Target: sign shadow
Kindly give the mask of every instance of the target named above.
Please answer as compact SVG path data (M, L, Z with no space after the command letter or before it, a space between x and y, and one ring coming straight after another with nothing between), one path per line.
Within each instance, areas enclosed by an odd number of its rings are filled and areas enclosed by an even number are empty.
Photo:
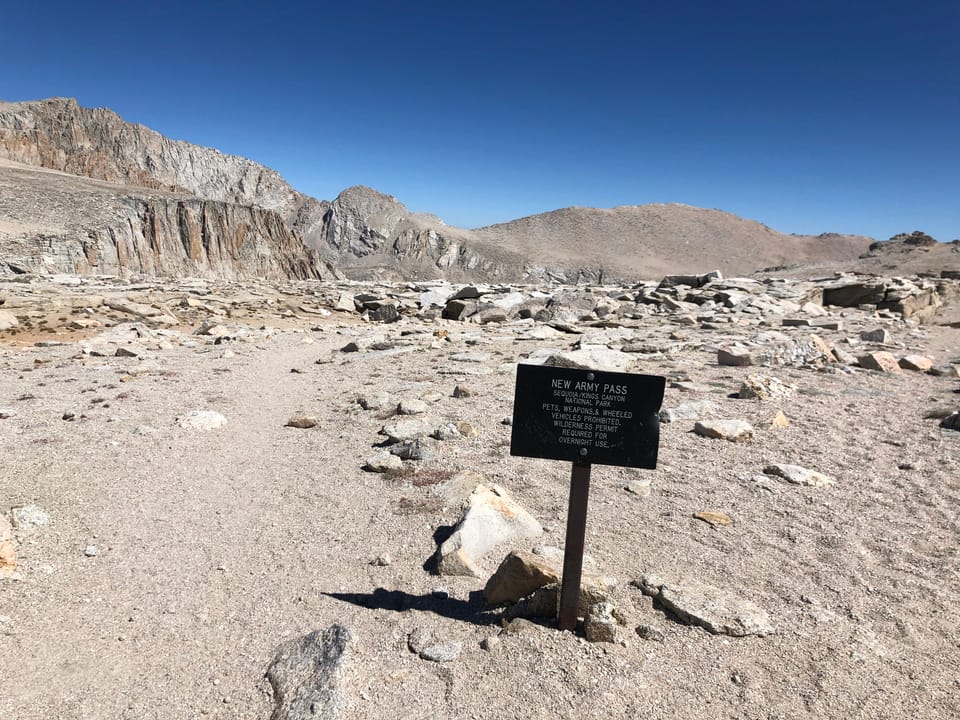
M366 608L403 612L410 610L429 612L451 619L475 624L481 626L495 625L498 621L497 613L487 612L482 591L471 591L468 600L462 600L450 597L437 596L433 594L416 595L399 590L388 590L384 588L377 588L369 593L320 592L324 596Z

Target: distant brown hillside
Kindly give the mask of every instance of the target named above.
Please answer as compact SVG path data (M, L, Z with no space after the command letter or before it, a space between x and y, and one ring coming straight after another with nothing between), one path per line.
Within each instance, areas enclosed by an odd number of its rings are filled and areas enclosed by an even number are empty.
M814 262L850 262L866 251L872 240L868 237L831 234L816 236L799 236L780 233L758 222L744 219L730 213L678 204L651 204L638 206L622 206L611 209L567 208L475 230L477 237L488 243L507 246L536 262L537 258L566 266L599 267L609 276L651 278L670 273L707 271L717 269L727 274L743 274L769 267Z

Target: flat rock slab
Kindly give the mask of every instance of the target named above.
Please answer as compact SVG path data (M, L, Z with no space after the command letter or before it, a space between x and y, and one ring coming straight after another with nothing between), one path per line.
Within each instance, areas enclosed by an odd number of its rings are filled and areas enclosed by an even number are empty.
M635 360L630 354L600 346L588 346L580 349L566 352L551 353L543 364L553 366L580 369L620 372L627 372L633 367Z
M439 663L446 662L452 662L459 658L462 652L462 643L455 641L437 641L429 631L418 628L408 636L408 648L422 659Z
M831 478L821 473L797 465L787 464L772 464L763 469L764 474L780 478L791 484L812 487L821 487L829 484L833 482Z
M266 673L266 677L272 687L275 705L270 720L314 720L319 717L328 720L336 720L343 717L345 702L343 687L344 670L355 643L355 634L350 628L335 624L324 630L315 631L299 639L288 642L280 646Z
M886 373L899 373L901 369L898 361L891 353L884 351L879 351L860 356L858 359L859 366L865 369L878 371Z
M184 415L180 416L176 418L177 425L183 429L199 431L208 431L217 429L227 424L227 419L221 414L215 411L209 410L194 410Z
M775 630L766 612L751 602L743 599L732 593L694 581L672 581L653 574L647 574L634 583L645 594L660 602L664 608L684 622L702 627L712 634L723 634L736 637L755 635L761 637L773 634Z
M733 442L742 442L749 439L753 436L753 428L749 423L743 420L705 420L696 422L694 430L697 434L706 437L727 440Z
M518 539L537 537L543 533L542 525L512 499L504 488L495 484L490 486L478 485L468 498L466 510L450 537L438 549L438 569L441 574L480 577L481 573L476 563L493 548L503 543Z
M390 442L400 442L418 439L431 434L435 429L435 425L424 418L417 418L415 419L403 419L386 425L380 430L380 434L386 436Z
M682 420L707 418L720 412L720 407L716 402L709 400L701 400L684 403L670 408L666 408L660 411L659 418L661 423L668 423Z

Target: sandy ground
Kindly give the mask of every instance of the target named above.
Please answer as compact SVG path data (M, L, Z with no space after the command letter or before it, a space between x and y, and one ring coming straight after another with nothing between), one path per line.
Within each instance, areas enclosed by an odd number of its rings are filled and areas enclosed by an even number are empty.
M71 337L64 346L37 348L28 334L0 338L0 405L17 413L0 421L0 511L28 503L45 508L54 523L20 540L18 576L0 581L0 718L267 718L273 705L262 676L279 643L338 622L355 628L359 651L347 667L348 717L382 720L401 718L952 718L960 716L960 581L957 567L960 436L923 417L932 408L958 405L957 380L914 373L826 373L800 367L767 370L799 391L780 403L730 398L751 368L719 367L708 335L701 350L643 362L639 371L688 378L706 387L698 393L668 388L664 406L706 397L720 404L724 416L753 422L756 437L740 445L696 436L687 421L662 426L660 465L654 472L594 466L587 539L588 571L619 580L612 599L631 619L617 644L595 644L539 625L482 650L479 642L500 632L497 615L483 611L480 579L436 576L424 569L440 532L460 516L431 495L430 477L471 469L506 487L547 529L542 539L514 546L562 545L570 465L508 455L515 363L538 347L569 348L572 338L522 342L508 326L402 320L387 332L420 331L429 339L402 355L338 352L354 335L385 331L338 315L256 332L246 342L148 348L147 359L85 356ZM361 470L389 413L361 409L355 399L373 391L430 400L432 418L471 421L480 437L433 443L419 474L391 478ZM668 617L629 583L647 571L704 582L752 601L768 612L778 632L765 638L716 636ZM957 329L889 325L902 351L928 352L939 363L958 362ZM831 475L836 482L820 489L755 480L771 461L798 464ZM418 627L464 646L453 663L430 663L409 652L406 636ZM217 410L228 425L206 433L181 429L174 418L195 409ZM283 426L297 409L317 414L320 426L305 431ZM726 512L734 524L716 528L691 517L701 509ZM632 629L642 623L662 630L663 642L641 639ZM651 495L640 498L623 487L642 478L651 479ZM458 351L489 354L479 364L451 360ZM502 547L483 561L490 572L511 547ZM781 408L791 421L788 428L769 427ZM470 398L451 397L458 383L475 391ZM388 603L371 597L378 588L395 591ZM386 552L393 562L381 568L370 561ZM650 324L651 336L670 331Z

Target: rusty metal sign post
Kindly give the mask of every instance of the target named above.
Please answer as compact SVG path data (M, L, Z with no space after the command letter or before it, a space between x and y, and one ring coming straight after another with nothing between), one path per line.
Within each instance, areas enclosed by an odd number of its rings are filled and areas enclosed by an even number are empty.
M510 455L572 461L572 465L558 626L562 630L574 630L577 622L586 527L591 465L598 464L655 469L659 442L659 410L664 397L665 377L520 364L517 368Z

